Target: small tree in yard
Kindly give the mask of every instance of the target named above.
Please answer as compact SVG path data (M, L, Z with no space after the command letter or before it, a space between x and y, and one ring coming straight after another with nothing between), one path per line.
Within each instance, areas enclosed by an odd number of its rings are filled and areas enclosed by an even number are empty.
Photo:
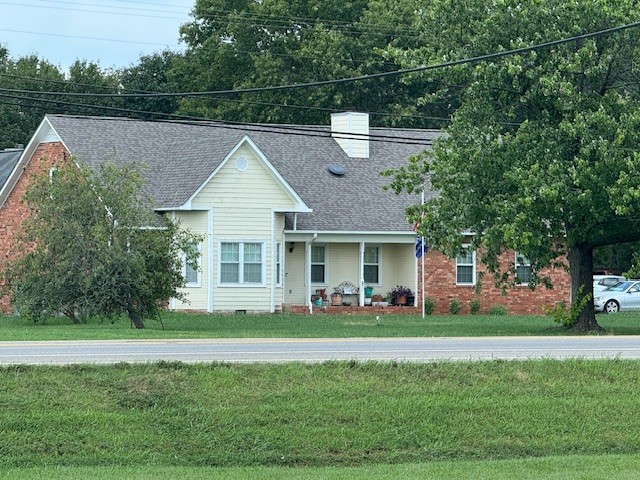
M182 259L185 250L190 259L195 260L195 236L179 228L174 222L156 215L149 207L150 201L143 193L143 183L137 167L106 164L95 172L69 162L48 175L34 177L23 199L31 209L31 216L24 222L18 237L20 255L6 266L3 274L5 282L3 293L11 295L13 305L24 315L37 320L59 313L66 315L76 324L91 316L115 318L125 313L137 328L144 328L144 319L157 315L171 297L185 299L179 289L183 286Z
M420 192L428 179L438 195L408 210L409 221L420 221L420 232L430 246L452 255L460 252L462 241L469 241L502 285L514 280L515 267L504 270L498 258L508 248L528 257L533 270L530 285L550 282L538 274L543 267L564 265L570 270L572 302L581 308L572 310L571 326L582 331L601 330L595 318L592 296L593 248L640 240L640 44L640 28L629 20L637 16L637 3L625 0L588 0L577 2L554 0L532 2L485 0L462 2L444 0L426 6L415 23L424 32L425 46L413 50L388 52L405 60L405 67L474 57L620 27L624 28L535 50L428 72L447 87L424 93L421 103L449 97L452 104L460 104L445 135L437 143L432 154L413 158L408 167L387 173L395 176L391 186L396 191ZM461 238L462 231L474 232L470 239Z

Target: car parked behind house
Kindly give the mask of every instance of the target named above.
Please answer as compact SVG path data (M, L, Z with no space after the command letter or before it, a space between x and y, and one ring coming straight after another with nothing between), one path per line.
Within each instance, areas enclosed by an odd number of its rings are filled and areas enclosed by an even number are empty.
M615 275L593 275L593 288L594 294L618 283L626 280L625 276Z
M614 313L619 311L634 310L640 310L640 280L626 280L609 287L595 294L594 303L595 312Z

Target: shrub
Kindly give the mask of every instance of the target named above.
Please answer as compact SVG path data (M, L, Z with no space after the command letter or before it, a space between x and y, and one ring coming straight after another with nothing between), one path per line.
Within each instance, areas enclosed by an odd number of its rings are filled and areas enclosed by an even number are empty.
M424 305L425 313L426 315L430 315L434 313L436 306L436 300L430 297L426 297L424 301Z
M507 315L508 311L507 307L505 305L499 304L495 304L497 305L492 305L489 309L488 313L491 315Z
M461 306L459 300L455 298L452 298L449 304L449 310L450 314L455 315L456 315L460 312L461 308Z
M581 311L585 308L587 304L591 299L593 295L589 294L582 296L578 302L571 304L568 309L564 301L557 303L553 309L545 307L544 310L545 314L552 317L553 321L566 327L570 327L575 324ZM581 286L578 291L578 296L581 297L583 290L583 286Z
M469 305L470 313L474 315L479 313L481 309L481 303L479 299L475 298L469 302Z

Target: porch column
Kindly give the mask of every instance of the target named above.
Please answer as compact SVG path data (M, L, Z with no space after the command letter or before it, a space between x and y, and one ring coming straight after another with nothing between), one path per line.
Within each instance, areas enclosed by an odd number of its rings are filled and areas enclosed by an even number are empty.
M360 241L359 248L359 306L364 306L364 261L365 243Z
M305 273L306 295L306 300L308 308L310 314L313 313L313 306L311 300L311 242L305 242Z

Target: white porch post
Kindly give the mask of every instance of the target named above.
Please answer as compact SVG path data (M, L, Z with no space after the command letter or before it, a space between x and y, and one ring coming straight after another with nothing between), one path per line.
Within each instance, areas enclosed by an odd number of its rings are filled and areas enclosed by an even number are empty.
M311 242L305 242L305 272L306 294L306 300L309 311L309 313L313 313L313 306L311 300Z
M365 243L360 241L359 248L359 301L359 306L364 306L364 259Z

